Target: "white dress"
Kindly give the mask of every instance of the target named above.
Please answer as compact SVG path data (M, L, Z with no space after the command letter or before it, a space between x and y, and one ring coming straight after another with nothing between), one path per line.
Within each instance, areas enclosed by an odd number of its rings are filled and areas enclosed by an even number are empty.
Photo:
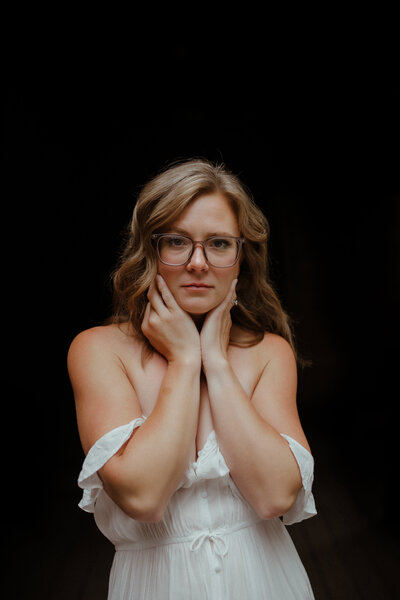
M231 478L213 430L209 436L195 463L190 464L183 479L171 498L164 516L160 522L150 523L139 522L127 516L104 491L97 472L120 448L130 437L134 429L144 423L145 416L110 431L97 441L87 454L77 483L85 491L79 506L89 512L93 512L98 528L114 544L116 551L110 575L108 600L302 600L314 598L307 575L285 526L313 516L316 512L312 491L314 461L310 453L292 438L285 437L300 467L303 485L295 504L282 519L261 520L241 494Z

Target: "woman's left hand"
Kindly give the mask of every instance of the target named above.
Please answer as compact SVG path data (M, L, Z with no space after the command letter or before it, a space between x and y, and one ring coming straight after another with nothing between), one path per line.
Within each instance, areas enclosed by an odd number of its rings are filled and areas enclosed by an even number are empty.
M235 289L238 280L234 279L224 300L207 314L200 333L200 338L202 362L205 373L209 367L218 368L218 364L227 360L227 353L232 322L230 312L234 304L236 297Z

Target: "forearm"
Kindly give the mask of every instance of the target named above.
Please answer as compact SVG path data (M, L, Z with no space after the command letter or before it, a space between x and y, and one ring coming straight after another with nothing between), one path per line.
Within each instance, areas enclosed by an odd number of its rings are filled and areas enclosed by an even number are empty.
M209 365L206 375L211 408L215 427L221 449L231 473L232 478L243 495L262 518L271 518L286 512L294 501L301 486L301 478L297 464L287 443L280 433L261 417L245 392L227 360Z
M200 365L198 361L188 360L169 364L160 391L156 406L143 425L137 429L119 456L113 457L112 478L109 482L114 499L129 515L140 520L159 520L171 496L177 487L187 467L196 434L199 407Z

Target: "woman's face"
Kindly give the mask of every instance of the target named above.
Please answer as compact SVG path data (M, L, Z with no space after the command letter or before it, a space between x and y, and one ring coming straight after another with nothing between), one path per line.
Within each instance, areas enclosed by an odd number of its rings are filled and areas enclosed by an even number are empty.
M181 266L170 266L158 261L158 271L162 276L180 307L195 318L206 313L219 305L226 296L232 282L239 274L239 260L232 267L216 268L207 262L201 245L195 245L192 256L188 263ZM192 202L163 232L185 235L196 241L203 241L213 236L232 236L239 237L240 233L236 217L228 200L219 193L209 193L201 196Z

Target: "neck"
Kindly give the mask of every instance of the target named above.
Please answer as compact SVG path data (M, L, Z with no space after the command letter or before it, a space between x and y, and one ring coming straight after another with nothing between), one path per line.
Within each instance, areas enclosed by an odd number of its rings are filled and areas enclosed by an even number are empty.
M206 314L190 314L190 315L196 326L199 331L201 330Z

